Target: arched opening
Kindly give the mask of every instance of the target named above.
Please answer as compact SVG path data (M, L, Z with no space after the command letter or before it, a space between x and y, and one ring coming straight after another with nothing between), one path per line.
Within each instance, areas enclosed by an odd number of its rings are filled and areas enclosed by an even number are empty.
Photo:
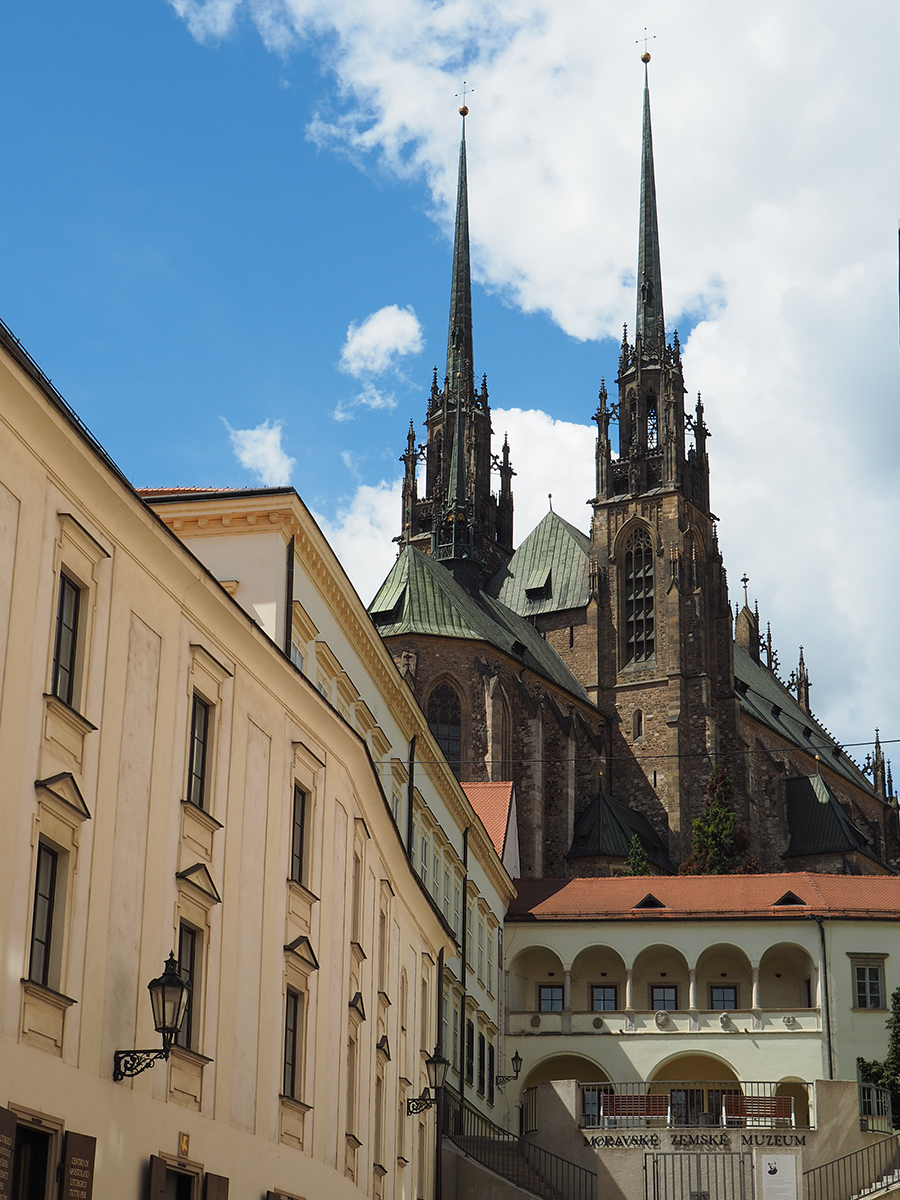
M643 736L644 729L643 714L642 709L635 709L632 718L632 733L633 741L639 741Z
M593 1012L599 1014L625 1010L625 985L626 971L624 961L616 951L606 946L589 946L582 950L573 962L570 974L572 1010L576 1012Z
M742 950L730 944L719 944L708 947L701 955L697 963L696 975L698 1008L718 1012L735 1011L741 1009L749 1010L752 1002L752 974L749 960Z
M515 957L508 968L508 1003L510 1012L552 1013L562 1011L564 1000L564 970L561 962L554 952L542 946L534 946L524 950Z
M760 1005L763 1009L776 1010L790 1010L816 1008L817 1003L816 969L812 957L803 947L787 943L771 946L761 958L759 973Z
M737 1112L736 1101L728 1098L741 1097L742 1090L735 1071L726 1062L712 1055L695 1053L678 1055L660 1065L653 1075L647 1090L649 1094L668 1095L668 1123L673 1126L719 1126L723 1124L723 1105L727 1124L728 1104Z
M674 947L666 945L654 945L645 948L635 961L633 979L633 1005L635 1009L653 1012L687 1010L689 1003L689 976L687 963L683 955Z
M776 1097L790 1098L793 1103L794 1121L797 1128L809 1128L810 1122L809 1088L805 1082L797 1080L789 1079L778 1083L775 1089Z
M574 1054L563 1054L555 1056L536 1065L525 1078L524 1088L534 1087L541 1083L563 1080L574 1080L582 1084L606 1084L610 1083L608 1073L598 1064L587 1058Z
M642 662L652 658L655 648L653 551L649 533L643 526L632 532L626 543L622 567L622 582L624 633L624 663Z
M461 705L456 691L445 681L436 686L429 696L427 707L427 719L431 730L452 769L459 776L461 761Z

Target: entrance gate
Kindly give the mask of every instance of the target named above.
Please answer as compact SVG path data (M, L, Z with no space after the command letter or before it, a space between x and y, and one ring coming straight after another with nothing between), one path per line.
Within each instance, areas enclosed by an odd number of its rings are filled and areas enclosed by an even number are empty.
M751 1156L738 1153L687 1153L667 1152L646 1154L644 1160L645 1200L752 1200Z

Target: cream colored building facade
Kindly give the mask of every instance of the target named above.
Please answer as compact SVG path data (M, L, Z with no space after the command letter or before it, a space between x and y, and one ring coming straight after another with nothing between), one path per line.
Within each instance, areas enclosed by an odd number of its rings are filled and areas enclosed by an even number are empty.
M468 1098L488 1109L488 1087L478 1088L478 1037L499 1056L499 926L514 888L334 555L295 493L246 502L225 514L243 529L267 532L243 540L259 568L219 581L134 491L4 327L0 332L0 756L4 837L0 851L0 1174L31 1171L30 1196L55 1197L58 1168L71 1195L105 1197L412 1197L430 1195L434 1165L434 1113L406 1117L406 1099L423 1091L425 1058L442 1039L449 1054L454 1000L474 1030L475 1059ZM170 1058L132 1079L112 1081L114 1053L158 1046L146 989L172 949L193 981L188 1018ZM245 604L239 589L253 577L262 589L271 546L292 552L291 629L307 634L303 670L270 632L279 618L277 597ZM491 978L486 963L465 976L457 958L467 908L476 949L479 928L493 931ZM415 871L406 835L409 799L413 802ZM447 1003L438 1005L443 963Z

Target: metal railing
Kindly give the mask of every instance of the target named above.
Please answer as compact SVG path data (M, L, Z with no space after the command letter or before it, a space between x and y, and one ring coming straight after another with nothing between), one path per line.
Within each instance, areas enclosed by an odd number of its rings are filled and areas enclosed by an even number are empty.
M894 1181L900 1182L900 1137L895 1135L853 1153L823 1164L804 1173L806 1200L847 1200L868 1195L879 1190Z
M865 1129L869 1132L881 1132L889 1135L893 1131L891 1097L889 1090L872 1084L860 1082L859 1087L859 1107L860 1117L866 1121Z
M521 1188L547 1200L597 1200L596 1174L499 1127L446 1088L443 1094L443 1132L446 1137L477 1162Z
M810 1084L800 1082L746 1081L691 1081L616 1082L580 1085L581 1103L580 1123L583 1128L676 1127L713 1126L731 1128L811 1128Z

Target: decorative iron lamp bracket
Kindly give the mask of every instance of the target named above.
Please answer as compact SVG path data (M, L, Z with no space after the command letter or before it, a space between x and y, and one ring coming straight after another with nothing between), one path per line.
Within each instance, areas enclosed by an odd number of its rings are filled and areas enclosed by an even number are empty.
M512 1059L513 1074L509 1075L495 1075L495 1086L502 1089L505 1084L518 1080L523 1063L521 1056L517 1050Z
M430 1094L429 1089L425 1088L421 1096L407 1099L407 1115L416 1115L426 1111L436 1104L436 1098Z
M127 1077L133 1077L154 1066L157 1060L167 1060L169 1056L169 1046L160 1049L148 1050L115 1051L114 1062L113 1080L117 1082Z

